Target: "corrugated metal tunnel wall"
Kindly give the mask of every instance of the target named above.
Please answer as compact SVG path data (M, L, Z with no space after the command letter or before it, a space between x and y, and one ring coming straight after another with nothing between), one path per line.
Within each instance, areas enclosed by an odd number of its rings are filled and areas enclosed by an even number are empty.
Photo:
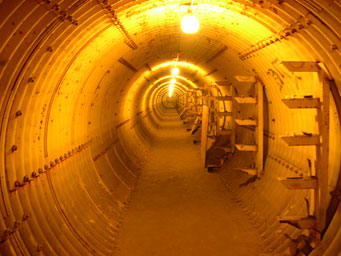
M340 93L341 85L340 31L341 1L272 0L194 1L194 9L201 25L199 32L193 35L183 34L179 24L190 3L182 0L169 1L53 0L1 0L0 5L0 142L0 179L1 185L0 252L4 255L110 255L114 250L119 225L127 202L137 180L164 106L167 93L165 80L174 59L180 54L181 76L175 92L180 103L188 89L212 85L219 81L236 84L235 75L258 75L263 82L266 96L267 120L265 132L267 146L264 177L247 185L249 177L231 170L232 166L250 161L241 153L236 153L222 169L222 179L255 224L263 238L269 252L283 252L291 243L282 235L286 233L295 237L301 232L293 227L278 223L276 215L304 215L306 210L304 198L312 198L308 190L289 191L275 179L280 176L306 175L315 161L315 151L308 147L288 147L279 137L289 133L318 132L318 124L314 110L290 110L280 100L291 95L312 95L321 98L322 86L317 73L291 73L282 65L281 61L317 61L324 64L331 80L329 171L329 226L322 241L312 255L337 255L339 247L341 215L339 174L340 170ZM236 136L246 139L249 131L241 128ZM220 87L224 94L227 87Z

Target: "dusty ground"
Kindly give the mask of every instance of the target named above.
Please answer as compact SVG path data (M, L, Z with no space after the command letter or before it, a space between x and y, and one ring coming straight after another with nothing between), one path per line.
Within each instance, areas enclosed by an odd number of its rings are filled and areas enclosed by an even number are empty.
M140 177L136 190L133 195L121 227L117 247L117 255L124 256L200 256L241 255L246 256L257 255L261 252L260 239L248 222L246 217L236 203L232 201L231 197L223 185L217 173L208 173L202 166L200 155L200 146L193 144L193 140L176 114L168 116L160 125L160 129L157 140L155 140L148 159Z

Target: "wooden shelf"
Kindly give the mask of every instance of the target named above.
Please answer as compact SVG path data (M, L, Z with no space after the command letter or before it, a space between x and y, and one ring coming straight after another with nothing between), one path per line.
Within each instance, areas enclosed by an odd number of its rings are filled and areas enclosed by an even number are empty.
M218 133L216 134L221 135L231 135L232 134L232 130L220 130L216 132Z
M238 151L245 151L256 152L257 150L257 145L253 145L239 144L235 144L235 148L236 147Z
M210 100L226 101L232 101L232 98L234 97L230 96L202 96L203 99Z
M215 112L217 116L221 117L224 116L232 116L232 112Z
M235 99L237 103L242 104L253 104L257 103L257 98L253 97L234 97L234 99Z
M304 98L296 98L286 99L282 99L282 102L290 108L292 109L299 108L318 108L320 105L320 99L318 98L306 98L302 97Z
M238 125L243 126L257 126L257 120L251 119L235 119L235 121Z
M233 152L233 150L234 152L233 147L227 147L229 146L223 147L224 146L220 147L219 146L217 147L213 147L215 148L224 150L226 152Z
M215 83L219 86L227 86L225 87L230 86L233 84L229 81L215 81Z
M291 72L318 72L320 71L320 67L317 64L317 62L313 62L297 61L282 61L281 63Z
M258 175L258 170L256 169L240 168L234 168L235 170L243 172L249 174L247 175L256 176Z
M250 82L248 83L252 82L256 82L256 80L254 76L245 76L237 75L239 76L235 76L236 80L240 82Z
M278 177L277 179L288 189L316 189L318 186L318 182L317 178L313 177L289 177L283 177L285 178Z
M280 223L286 223L296 227L300 229L310 229L315 228L316 224L316 220L315 217L311 216L306 217L294 216L280 216L276 218L278 219Z
M217 99L215 100L222 101L232 101L232 96L219 96L215 97Z
M293 136L282 136L282 139L290 146L306 146L315 145L319 145L320 141L319 135L295 135Z

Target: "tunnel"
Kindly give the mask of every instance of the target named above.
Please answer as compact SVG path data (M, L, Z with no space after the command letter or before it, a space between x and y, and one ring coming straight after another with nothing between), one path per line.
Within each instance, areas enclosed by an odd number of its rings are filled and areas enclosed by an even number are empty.
M192 1L176 0L162 1L151 0L0 0L0 210L0 255L154 255L158 256L169 255L341 255L341 147L340 119L341 115L341 57L340 53L341 5L340 0L196 0ZM185 16L194 16L200 21L197 33L183 33L181 23Z

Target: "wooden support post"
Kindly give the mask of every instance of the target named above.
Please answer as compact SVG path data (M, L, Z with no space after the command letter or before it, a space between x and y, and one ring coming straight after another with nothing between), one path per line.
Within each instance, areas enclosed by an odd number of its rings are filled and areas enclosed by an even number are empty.
M201 154L203 162L204 167L206 168L207 166L207 159L206 155L207 151L207 141L209 117L209 107L205 105L203 105L202 115L202 119L201 136Z
M322 138L320 154L320 159L317 159L320 163L317 170L317 176L319 180L319 187L318 191L319 197L319 206L316 210L317 220L317 229L322 232L325 227L326 223L326 214L328 206L327 204L328 198L328 190L329 156L329 122L330 115L329 111L330 103L330 88L328 75L322 72L321 76L323 84L323 96L322 106L319 123L320 123L320 134Z
M256 157L256 167L258 171L258 177L260 177L263 173L263 137L264 127L263 106L263 84L258 80L256 85L257 87L257 112L258 124L256 127L256 137L257 149L258 149Z
M235 147L236 129L236 123L234 121L237 117L236 104L233 100L232 102L232 110L231 108L232 114L231 131L231 145L234 150ZM235 92L234 87L231 86L230 89L230 94L233 98L235 94Z

